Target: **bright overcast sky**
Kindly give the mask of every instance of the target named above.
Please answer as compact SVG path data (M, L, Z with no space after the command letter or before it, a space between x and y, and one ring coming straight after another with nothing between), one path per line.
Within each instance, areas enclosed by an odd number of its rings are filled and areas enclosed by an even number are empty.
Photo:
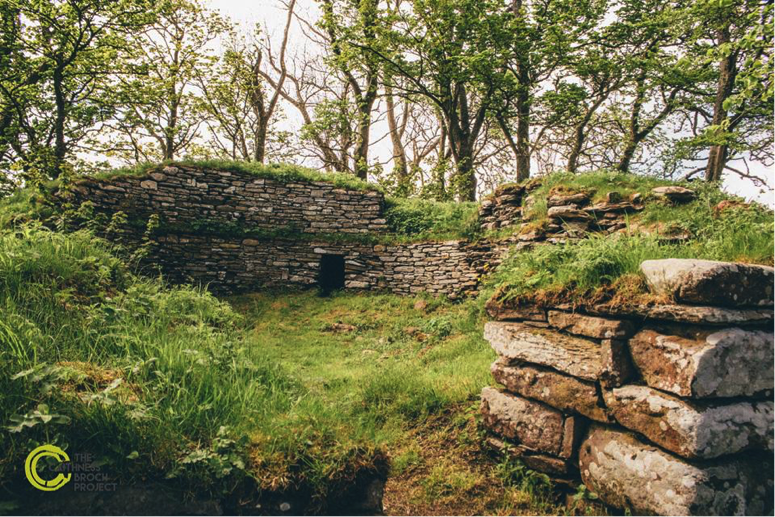
M255 1L241 0L204 0L210 7L219 11L247 29L257 23L265 25L272 36L278 37L283 28L286 15L279 0L259 0ZM775 198L772 190L763 190L756 187L751 181L742 179L736 175L729 173L725 179L725 187L729 192L740 195L748 199L754 199L775 207ZM309 19L315 18L318 12L315 0L297 0L296 9L298 13ZM752 172L767 179L770 187L775 186L775 175L772 168L768 170L761 165L755 164L751 166ZM292 33L291 44L298 43L302 35L297 26ZM390 155L389 149L377 150L380 155L386 151Z

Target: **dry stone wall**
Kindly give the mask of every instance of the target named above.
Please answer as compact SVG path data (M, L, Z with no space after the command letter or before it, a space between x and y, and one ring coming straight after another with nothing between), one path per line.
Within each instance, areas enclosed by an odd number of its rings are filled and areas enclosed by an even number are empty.
M480 407L492 447L521 457L526 464L572 486L579 479L607 504L639 514L676 515L756 515L772 513L773 491L773 268L696 260L645 261L641 268L654 292L676 294L682 305L619 307L596 306L577 313L567 306L551 307L522 306L491 300L486 307L494 320L486 324L485 336L499 356L490 370L501 388L484 388Z
M456 297L476 293L480 276L506 252L508 244L458 241L387 244L366 244L358 240L359 235L377 236L386 234L383 195L375 191L345 190L323 182L284 182L241 173L177 166L168 166L139 177L119 177L108 180L85 179L76 184L73 193L76 203L91 202L97 211L110 215L122 211L132 220L144 221L156 214L163 224L154 234L146 261L146 266L159 267L171 281L208 285L212 291L225 294L280 287L310 287L319 284L322 257L337 254L344 259L344 287L351 289L383 289L398 294L426 293ZM136 228L124 232L120 239L136 246L142 242L143 230ZM235 226L247 232L235 234L217 230L219 224ZM217 229L198 232L192 230L205 221ZM354 239L330 238L336 234L356 234ZM275 238L267 236L279 231L289 237Z
M275 179L258 177L246 172L219 171L193 167L168 166L141 176L122 176L107 180L84 179L79 182L73 191L79 201L90 200L100 210L110 213L122 211L131 217L146 218L157 213L167 224L182 225L201 222L205 220L238 223L255 230L271 230L286 229L306 233L337 233L358 234L386 231L386 222L382 215L384 200L382 194L376 191L352 190L338 188L331 183L294 181L286 182Z
M177 282L190 282L209 285L217 292L247 292L265 288L292 287L311 287L318 284L321 260L324 255L338 255L344 257L345 287L351 289L384 289L397 294L415 294L425 292L432 294L444 294L452 297L474 293L477 287L479 274L472 264L472 254L463 242L457 241L392 245L374 245L281 239L234 238L187 234L169 234L158 237L158 248L153 257L170 279Z

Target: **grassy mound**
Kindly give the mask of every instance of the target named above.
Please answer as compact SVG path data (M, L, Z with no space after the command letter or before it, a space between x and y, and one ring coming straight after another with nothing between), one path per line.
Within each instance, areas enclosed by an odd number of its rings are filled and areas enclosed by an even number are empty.
M271 491L306 490L320 503L346 488L359 472L384 466L384 453L370 440L309 399L309 391L259 348L246 342L243 318L228 305L206 293L187 287L166 288L160 281L137 278L104 242L83 231L65 235L34 226L0 234L0 420L4 426L0 434L0 483L7 484L23 478L24 457L39 443L53 443L71 451L93 451L114 476L125 482L147 478L177 480L188 489L223 497L245 486Z
M322 172L309 168L291 164L278 163L272 164L264 164L256 162L220 160L185 160L183 161L168 161L161 164L146 163L135 166L115 169L94 175L93 178L107 180L123 176L143 176L169 165L177 165L185 167L250 174L258 178L272 179L283 182L305 181L330 183L339 188L358 190L381 190L377 185L371 184L350 174L335 172Z
M644 210L628 217L629 226L624 232L612 235L591 234L586 238L558 245L540 246L512 255L489 279L489 293L497 289L499 298L523 303L600 302L634 303L645 299L646 291L639 267L643 260L669 258L692 258L773 265L773 233L775 228L772 211L758 204L747 204L722 192L714 185L693 183L689 186L698 194L694 201L678 205L652 198L650 189L666 183L633 175L594 173L570 177L562 174L550 176L532 194L537 201L528 215L531 223L546 217L546 196L560 192L591 192L593 200L603 200L608 192L619 192L624 198L637 192L645 199ZM683 233L686 238L679 242L661 237L665 234Z

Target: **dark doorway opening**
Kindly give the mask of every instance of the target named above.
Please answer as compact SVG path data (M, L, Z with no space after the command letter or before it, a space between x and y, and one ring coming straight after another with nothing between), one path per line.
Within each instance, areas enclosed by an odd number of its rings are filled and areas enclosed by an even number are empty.
M328 294L335 290L344 288L345 282L345 261L343 256L339 255L322 255L321 258L318 282L320 289L323 294Z

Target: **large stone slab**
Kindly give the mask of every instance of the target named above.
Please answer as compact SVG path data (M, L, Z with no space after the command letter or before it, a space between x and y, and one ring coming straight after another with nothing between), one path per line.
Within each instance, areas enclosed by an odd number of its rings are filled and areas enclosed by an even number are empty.
M591 219L591 216L587 213L578 209L571 205L564 206L554 206L547 209L547 217L551 219L568 220L579 220L586 221Z
M670 451L690 459L709 459L750 449L764 449L773 450L773 401L751 402L735 402L728 404L711 404L693 403L645 386L630 385L608 391L604 394L606 405L620 424L643 435L651 441Z
M626 367L628 363L626 350L623 342L608 339L604 345L587 339L570 336L546 329L534 328L518 323L502 322L487 322L485 326L484 337L488 340L495 351L510 363L530 363L551 368L569 375L590 381L615 379L614 384L619 384L629 376Z
M504 386L510 391L519 395L543 402L555 408L565 411L574 412L600 422L611 422L604 409L602 400L598 393L595 383L581 380L546 368L528 365L510 366L499 359L492 364L491 371L495 380Z
M678 301L703 305L713 305L737 307L746 306L771 306L773 302L773 293L774 271L772 267L715 261L690 259L645 260L640 267L652 291L674 297Z
M559 311L548 311L548 321L550 325L561 330L574 334L599 339L626 338L632 335L634 330L633 325L629 321L615 320L575 313L570 313Z
M693 464L672 455L656 447L642 443L632 434L595 425L590 431L579 450L579 465L582 481L607 504L620 508L626 508L636 515L764 515L771 507L772 462L763 458L756 462L735 459L706 463Z
M771 324L773 320L773 311L769 309L736 309L717 307L693 306L670 304L658 304L656 305L597 305L586 309L589 313L607 316L628 316L648 320L667 321L685 323L713 325L750 325Z
M575 417L565 415L561 412L544 404L491 388L487 387L482 390L481 401L481 409L485 426L495 433L533 450L563 458L570 458L578 441L580 428Z
M629 343L633 362L649 386L685 397L695 398L749 396L773 388L773 333L764 331L748 331L737 328L731 328L713 332L702 332L690 337L663 334L655 330L645 329L634 336Z

